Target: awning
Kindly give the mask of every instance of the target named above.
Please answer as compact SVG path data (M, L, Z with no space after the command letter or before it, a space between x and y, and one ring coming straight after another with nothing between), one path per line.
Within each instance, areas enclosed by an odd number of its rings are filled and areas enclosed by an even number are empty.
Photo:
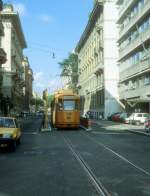
M138 103L150 103L150 97L143 96L145 97L138 97L128 98L125 100L128 104L129 105L131 106L129 107L133 107Z

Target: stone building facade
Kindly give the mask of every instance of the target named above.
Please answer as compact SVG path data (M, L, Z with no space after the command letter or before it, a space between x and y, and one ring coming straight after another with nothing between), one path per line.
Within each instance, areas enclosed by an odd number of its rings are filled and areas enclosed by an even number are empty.
M79 68L78 72L79 76L78 81L78 90L82 100L82 112L83 114L89 111L94 118L100 118L101 116L105 118L112 113L116 112L121 110L122 106L119 100L118 89L118 69L117 60L118 56L117 49L117 39L118 34L116 26L117 14L117 9L114 1L109 1L97 0L95 3L87 24L85 29L77 45L75 50L78 55L78 62L79 60L78 68Z
M24 75L25 85L23 89L24 99L24 110L26 111L30 111L30 104L33 94L33 72L30 66L28 58L24 56L23 62L24 70Z
M6 59L7 57L5 52L3 48L2 47L2 43L1 45L2 39L2 38L4 35L4 27L2 23L1 16L0 17L0 113L2 116L5 110L6 110L5 107L6 109L6 104L4 99L2 90L3 80L4 70L2 68L2 64L3 64L5 63L7 59ZM0 10L0 14L1 12L2 10ZM0 8L2 9L2 7Z
M2 39L2 43L1 41L2 46L7 54L7 62L2 65L3 73L4 71L3 78L3 82L2 86L3 96L8 98L11 103L11 108L13 112L14 113L18 113L22 110L23 94L23 89L25 82L23 79L23 73L24 71L22 63L23 59L23 49L27 47L20 21L18 13L14 12L13 7L14 6L10 5L6 4L5 6L4 4L3 10L1 13L1 17L4 28L4 32L5 36Z

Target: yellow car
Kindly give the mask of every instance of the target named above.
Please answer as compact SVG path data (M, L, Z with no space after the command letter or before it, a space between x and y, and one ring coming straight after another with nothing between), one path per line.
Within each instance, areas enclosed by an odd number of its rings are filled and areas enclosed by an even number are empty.
M20 142L21 134L21 129L18 123L16 118L8 117L0 117L0 146L10 145L13 151L14 149L15 151L17 144L21 143Z

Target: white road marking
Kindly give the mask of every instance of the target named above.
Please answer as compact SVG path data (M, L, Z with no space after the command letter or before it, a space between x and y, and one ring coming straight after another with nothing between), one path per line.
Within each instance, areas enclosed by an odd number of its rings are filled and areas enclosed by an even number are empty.
M103 144L104 143L98 142L91 137L87 135L87 137L99 145L103 147L107 150L111 152L111 153L115 155L125 162L131 165L145 174L149 176L150 176L150 173L137 165L130 161L129 160L118 153L117 153L108 147Z
M108 135L106 134L111 135L130 135L132 133L119 132L121 133L117 132L119 133L107 132L98 132L94 131L90 133L99 134L104 134Z
M24 132L21 134L26 135L41 135L37 132Z

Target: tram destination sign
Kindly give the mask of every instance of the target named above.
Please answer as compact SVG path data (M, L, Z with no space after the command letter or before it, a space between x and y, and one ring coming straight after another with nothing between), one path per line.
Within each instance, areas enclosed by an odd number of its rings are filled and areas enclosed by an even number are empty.
M67 99L68 100L75 99L75 97L73 96L64 96L65 101Z

